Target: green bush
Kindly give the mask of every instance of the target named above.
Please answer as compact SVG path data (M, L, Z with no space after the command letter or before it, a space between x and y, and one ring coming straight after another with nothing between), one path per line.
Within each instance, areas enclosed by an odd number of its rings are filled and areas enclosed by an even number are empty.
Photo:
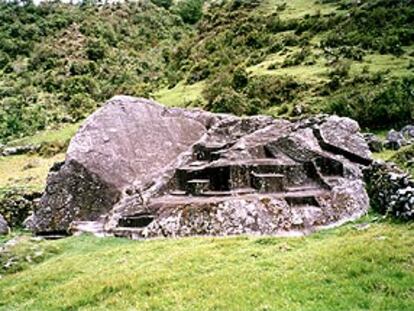
M208 103L205 107L207 110L219 113L231 113L237 115L247 115L252 114L254 107L251 106L248 100L244 95L237 92L231 88L223 88L221 93L216 97L215 97L213 101Z
M90 40L87 44L86 49L86 53L89 59L93 61L101 60L105 57L106 49L105 44L100 40L96 39L94 40Z
M286 103L293 101L295 98L297 93L307 89L307 85L303 83L300 83L291 77L282 77L272 76L259 76L251 78L247 87L246 93L249 98L256 98L260 99L263 108L280 105Z
M0 212L4 217L9 225L13 228L21 226L26 218L29 216L36 206L35 199L40 198L41 193L33 192L28 191L30 190L19 188L0 188Z
M244 67L239 67L235 69L232 76L232 87L236 90L241 90L247 86L249 81L248 75Z
M282 68L285 67L296 66L302 64L311 54L311 52L309 48L305 47L306 48L303 48L299 51L291 55L284 60L281 66Z
M414 120L414 77L412 76L393 81L385 85L376 85L368 84L361 88L357 89L350 88L345 94L342 94L330 100L325 111L328 113L334 113L343 116L351 117L359 122L362 127L373 128L384 128L393 127L409 123Z
M333 48L344 46L358 46L364 49L370 49L378 51L382 53L391 53L396 55L400 55L404 53L403 46L409 45L414 42L414 29L412 26L412 21L414 17L414 6L411 5L409 0L378 0L367 2L358 2L350 11L348 16L342 15L332 18L332 25L331 30L328 35L322 42L322 46ZM344 8L351 9L345 5Z
M162 7L166 9L168 9L172 6L173 2L172 0L151 0L151 2L152 2L156 5L160 7Z
M192 84L197 83L195 82L201 81L207 78L208 78L211 73L210 64L207 60L202 60L192 67L188 75L187 79L187 83Z
M82 94L78 93L79 94L74 94L69 101L68 104L67 110L69 115L72 119L73 123L84 118L96 109L96 102L86 94Z
M190 24L194 24L200 20L203 14L203 0L183 0L178 2L176 6L174 11L181 17L184 22Z

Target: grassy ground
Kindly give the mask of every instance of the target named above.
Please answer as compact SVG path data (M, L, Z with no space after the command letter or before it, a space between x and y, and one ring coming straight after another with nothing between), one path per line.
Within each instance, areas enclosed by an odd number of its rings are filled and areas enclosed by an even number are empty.
M9 146L30 145L28 144L37 145L43 143L61 142L65 142L67 140L71 139L79 128L82 122L78 122L80 123L70 124L63 126L58 129L41 131L35 135L31 136L27 136L23 138L19 139L13 141L8 144Z
M200 82L192 85L188 85L181 83L171 89L166 88L159 91L155 94L155 100L167 106L172 107L186 107L191 102L196 101L200 101L201 103L205 101L201 93L204 86L204 82Z
M3 276L0 280L0 310L319 310L414 310L414 224L374 223L371 218L365 218L371 225L358 229L354 223L341 228L322 232L303 238L263 238L243 237L221 238L193 238L174 240L133 241L113 238L101 239L88 236L75 237L53 242L43 242L47 248L53 250L42 263L35 264L20 272Z
M23 187L41 191L44 187L46 183L46 179L49 169L55 162L64 160L65 154L59 154L49 158L45 158L35 155L23 155L4 157L0 157L0 188L6 188L11 186L16 187Z
M317 14L317 13L324 14L328 14L336 11L335 6L328 3L324 4L316 1L304 0L288 0L290 1L282 0L267 0L262 3L263 10L267 12L277 10L285 5L286 7L283 11L279 11L281 18L284 19L301 18L306 15Z
M23 187L38 191L42 191L46 183L46 177L51 166L56 162L63 161L65 157L64 152L50 157L43 157L36 154L28 154L4 157L0 157L0 189L12 187ZM64 143L72 138L82 123L77 123L64 126L58 129L42 131L33 136L24 137L24 138L12 141L9 145L11 146L26 145L31 144L36 145L44 143Z

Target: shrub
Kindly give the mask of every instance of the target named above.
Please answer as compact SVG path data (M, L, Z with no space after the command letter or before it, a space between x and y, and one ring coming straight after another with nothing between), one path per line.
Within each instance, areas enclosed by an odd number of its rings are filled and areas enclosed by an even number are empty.
M202 10L203 6L203 0L183 0L178 2L176 6L175 11L181 17L184 22L190 24L194 24L200 20L203 14Z
M414 121L414 77L412 76L396 80L384 85L371 85L370 83L358 89L352 87L342 94L330 100L325 111L328 113L334 113L343 116L351 117L359 122L362 127L381 128L393 127Z
M6 220L8 224L12 227L17 227L22 225L24 221L31 213L34 209L36 205L35 199L40 197L41 194L36 192L31 192L27 190L15 187L11 188L0 188L0 214L2 214Z
M211 111L218 113L231 113L237 115L242 115L251 114L252 108L249 103L247 99L243 94L237 93L234 89L230 88L224 88L222 93L215 97L213 101L207 104L205 108Z
M86 49L86 53L89 59L93 61L95 61L100 60L104 58L106 53L106 49L105 45L102 41L98 39L93 39L95 40L90 40L87 44Z
M29 60L29 69L32 70L37 70L42 69L47 70L52 68L55 67L59 58L59 54L57 50L51 47L47 46L38 49L32 56Z
M10 58L7 53L5 53L1 51L0 52L0 69L3 69L8 63L9 65L10 59Z
M203 96L207 101L209 104L213 102L219 96L231 87L231 83L232 79L231 75L228 72L224 72L219 75L215 80L211 79L207 82L207 86L204 88L203 92Z
M296 66L302 64L306 59L308 57L312 54L311 53L310 49L305 47L306 48L303 48L299 51L295 53L294 53L285 59L281 66L282 68L285 67Z
M207 60L202 60L192 67L188 75L187 79L187 83L192 84L205 79L209 77L210 73L211 73L210 64Z
M91 96L95 95L98 91L98 85L94 78L93 78L88 75L84 75L80 76L77 76L71 77L65 80L63 86L63 90L66 94L64 98L67 99L71 98L72 96L80 93L87 94Z
M248 8L253 8L259 6L261 2L261 0L234 0L231 2L230 9L231 10L237 10L243 7Z
M390 161L397 163L400 167L410 172L413 177L414 177L414 164L411 159L414 159L414 145L410 145L405 147L404 147L396 152L392 157Z
M151 0L151 2L152 2L156 5L160 7L162 7L166 9L169 9L173 3L173 1L171 0Z
M236 90L240 90L246 87L248 83L249 80L248 75L244 67L239 67L235 69L232 76L232 87Z
M95 101L85 94L77 94L73 95L68 103L67 111L71 117L75 122L85 117L94 110L96 109L96 105Z
M249 98L256 98L260 99L262 105L263 106L259 108L264 108L275 105L279 105L285 103L291 102L295 97L298 92L307 89L306 85L298 82L291 77L279 77L268 75L270 76L256 76L251 78L247 87L246 93Z

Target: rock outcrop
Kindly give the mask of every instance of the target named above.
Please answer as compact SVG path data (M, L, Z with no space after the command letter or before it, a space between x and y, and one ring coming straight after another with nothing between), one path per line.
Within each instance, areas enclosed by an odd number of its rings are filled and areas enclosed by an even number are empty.
M414 144L414 125L407 125L400 130L402 131L397 131L393 129L388 132L386 141L384 143L384 147L387 149L395 150L399 150L401 147Z
M301 234L356 218L366 212L369 204L363 181L362 168L371 163L370 151L354 120L332 116L323 116L302 120L294 123L263 116L241 118L229 115L208 113L204 111L166 108L148 100L125 97L116 97L87 119L70 144L65 162L55 166L49 174L47 187L39 208L30 221L32 229L38 233L45 233L89 231L96 234L123 236L134 238L165 236L250 234Z

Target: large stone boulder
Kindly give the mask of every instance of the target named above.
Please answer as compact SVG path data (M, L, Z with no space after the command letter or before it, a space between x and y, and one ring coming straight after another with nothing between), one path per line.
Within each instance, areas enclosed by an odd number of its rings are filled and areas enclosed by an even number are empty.
M371 154L356 122L350 119L333 116L322 116L291 122L264 116L244 117L209 113L204 111L166 108L151 101L126 97L115 97L88 119L71 142L65 162L52 167L40 208L36 210L29 224L36 233L71 233L82 232L138 238L165 236L249 234L302 234L355 219L366 212L369 204L362 177L362 168L371 163Z
M36 211L31 222L32 229L37 232L65 232L73 220L95 220L110 211L125 192L148 187L158 177L163 174L163 169L185 151L203 135L216 117L209 113L197 110L169 109L148 100L122 96L116 96L88 118L70 143L64 163L55 165L50 172L45 193L41 201L41 208Z

